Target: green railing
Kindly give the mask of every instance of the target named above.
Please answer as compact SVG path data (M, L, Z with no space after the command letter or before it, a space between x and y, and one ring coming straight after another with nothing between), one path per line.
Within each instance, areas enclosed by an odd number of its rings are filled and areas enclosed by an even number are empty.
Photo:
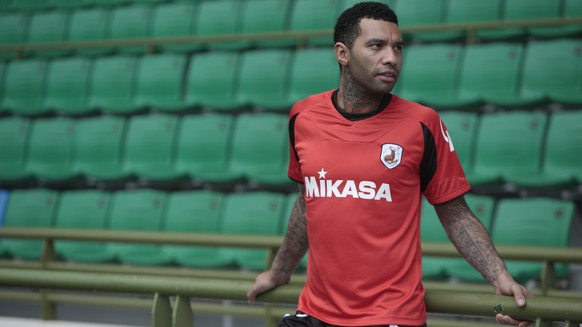
M54 248L54 240L120 242L183 245L243 247L265 248L269 250L268 267L283 238L279 236L219 235L183 233L64 229L4 227L0 229L0 238L44 239L44 249L41 261L0 260L0 285L12 287L42 288L40 292L35 293L10 290L0 291L0 298L16 300L41 302L43 319L56 319L56 303L78 303L147 308L152 306L151 299L121 298L101 295L63 294L48 290L87 290L110 292L157 294L152 319L154 326L186 326L193 313L215 313L264 317L268 326L273 326L285 310L272 304L294 304L306 278L300 274L294 276L290 284L264 296L259 300L270 304L262 306L233 305L229 306L189 301L189 297L201 299L243 300L257 273L221 270L190 269L173 267L131 267L115 264L78 264L58 261ZM427 304L429 312L467 315L492 316L492 305L502 304L506 312L537 321L537 326L547 326L553 320L566 321L566 326L572 326L573 321L582 321L578 313L582 313L582 292L556 289L553 274L554 262L582 263L582 249L576 248L559 249L540 247L515 247L499 246L498 250L504 258L545 262L540 287L533 291L534 296L525 310L516 308L511 298L494 296L491 287L483 284L475 285L425 281L427 292ZM459 255L451 244L423 243L423 255L452 257ZM432 319L430 323L433 327L467 325L467 322L441 321ZM170 310L169 296L178 296L174 304L174 309ZM168 324L168 316L174 316L172 325Z
M213 42L234 41L246 40L250 41L271 40L283 40L288 39L297 40L299 49L304 47L308 38L313 37L331 37L333 32L330 28L325 30L293 31L258 33L240 33L220 35L197 35L174 37L154 37L127 39L70 42L38 43L25 43L0 45L0 52L15 52L19 57L23 52L37 50L70 49L99 48L109 48L121 46L143 46L146 53L151 53L158 45L183 44L199 43L204 44ZM464 31L466 35L466 44L473 44L476 40L476 32L479 30L518 27L532 27L561 26L582 24L582 17L570 17L566 18L539 19L525 20L501 21L466 23L456 23L421 25L401 27L401 33L406 34L424 32L459 31Z

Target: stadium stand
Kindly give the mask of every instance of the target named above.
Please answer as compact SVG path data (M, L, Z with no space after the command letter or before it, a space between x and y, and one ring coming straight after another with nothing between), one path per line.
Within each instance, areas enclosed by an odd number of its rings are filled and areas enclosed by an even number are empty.
M56 210L54 227L59 228L67 228L87 230L94 229L106 229L108 222L109 205L111 195L106 192L92 189L90 190L65 191L60 194L60 200ZM108 250L103 242L93 242L63 241L61 240L54 243L56 253L64 260L70 262L111 262L116 258Z
M72 57L63 59L54 60L49 63L46 80L46 87L44 99L44 106L47 111L52 111L68 115L80 115L88 113L91 109L88 105L88 97L90 77L92 73L92 61L79 57Z
M241 33L272 33L283 32L287 30L288 16L292 2L288 0L249 0L245 2L243 12ZM292 40L279 39L281 40L268 40L246 41L245 48L271 48L292 46L295 42Z
M500 20L501 8L502 0L478 1L454 0L449 0L445 6L444 23L458 24L482 22L492 22ZM446 42L457 41L467 37L466 33L462 31L443 31L441 32L433 32L432 40L444 41ZM476 36L478 39L480 31L475 31Z
M444 5L446 1L442 0L400 0L395 4L394 9L398 14L399 26L404 27L419 25L436 25L444 22L445 7ZM448 36L437 33L423 32L425 33L420 33L404 34L403 36L406 41L414 40L427 41L437 41L447 39Z
M110 20L110 10L100 7L84 9L75 10L71 13L70 20L70 27L67 40L70 42L78 42L97 41L104 40L109 38L109 32L108 28ZM110 53L114 50L110 48L102 48L89 47L85 48L80 48L75 50L75 55L80 56L102 56ZM69 4L73 2L66 1L61 1L62 5Z
M447 111L442 113L441 114L441 118L445 124L454 145L455 150L466 173L470 174L472 170L474 163L475 146L477 137L480 118L477 113L471 112Z
M11 12L4 13L0 13L0 45L14 44L23 43L25 39L26 35L26 28L28 25L29 15L25 13ZM0 51L0 58L5 58L10 59L15 56L14 52L8 52Z
M311 48L309 49L296 50L291 65L290 79L288 89L287 107L291 107L295 102L313 94L336 88L339 83L339 76L337 60L331 50L326 48Z
M230 35L239 33L241 14L245 5L244 1L203 1L198 4L197 11L198 12L196 21L195 32L198 35L213 36ZM206 43L205 47L214 50L242 50L246 45L244 41L215 41L210 43Z
M110 40L128 40L138 38L145 38L150 36L151 30L151 20L152 7L149 5L136 4L129 6L120 6L112 9L110 24ZM143 53L147 50L142 46L122 46L115 49L122 53Z
M135 104L134 100L136 84L136 77L138 69L138 58L126 55L118 55L120 56L100 57L95 59L93 73L91 77L90 86L91 90L89 94L89 107L99 110L103 113L120 114L128 114L137 112L139 108Z
M12 61L7 65L4 83L2 83L3 91L2 108L7 111L20 115L36 115L44 113L43 99L45 90L45 81L47 70L47 62L43 60L25 60L23 61Z
M335 24L339 8L338 6L341 1L333 0L323 0L319 1L301 0L295 0L292 5L291 15L289 29L291 31L303 31L329 29ZM310 46L331 46L333 43L329 37L309 37L306 43Z
M59 43L65 41L69 25L69 13L62 11L35 11L31 15L30 22L27 29L27 33L26 42L29 44L42 43ZM56 57L68 54L70 51L66 49L60 49L46 49L27 52L27 54L33 55L39 57Z
M26 190L14 190L10 192L10 197L4 218L4 226L21 227L51 227L54 223L54 218L59 199L59 193L55 191L46 189L30 189ZM11 257L26 260L39 260L41 257L42 245L42 241L30 239L2 239L0 242L0 252L8 253Z
M19 10L34 11L40 10L45 8L46 2L48 0L25 0L23 1L11 1L10 0L9 5L11 9Z
M188 36L193 34L196 14L196 8L193 3L167 3L155 7L152 16L152 37L173 37ZM200 49L200 45L193 43L186 43L184 44L163 44L158 46L161 51L184 52L194 51Z
M4 184L10 181L13 182L13 186L23 184L24 180L30 178L30 174L26 169L26 153L28 138L30 127L30 120L18 117L0 118L0 181Z

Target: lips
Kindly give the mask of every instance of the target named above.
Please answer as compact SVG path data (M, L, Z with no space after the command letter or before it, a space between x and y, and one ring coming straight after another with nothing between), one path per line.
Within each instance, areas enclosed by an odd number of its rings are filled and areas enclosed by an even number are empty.
M381 72L378 74L377 75L380 80L386 82L391 83L395 81L397 77L397 75L396 71L391 70L388 70Z

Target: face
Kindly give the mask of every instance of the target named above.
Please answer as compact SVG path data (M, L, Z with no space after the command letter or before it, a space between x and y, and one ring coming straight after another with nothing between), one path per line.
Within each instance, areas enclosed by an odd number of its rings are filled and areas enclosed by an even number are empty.
M351 50L340 43L336 44L335 49L338 60L343 66L345 78L350 79L350 83L357 85L362 91L372 95L385 94L391 92L398 78L402 63L403 40L397 25L387 21L367 19L360 20L360 27L361 33L355 40Z

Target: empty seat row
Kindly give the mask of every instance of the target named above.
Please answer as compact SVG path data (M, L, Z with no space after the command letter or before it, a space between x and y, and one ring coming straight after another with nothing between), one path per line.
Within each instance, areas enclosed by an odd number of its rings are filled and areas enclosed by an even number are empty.
M35 115L55 112L66 115L79 115L97 111L115 114L129 114L148 109L170 112L208 108L216 110L231 110L253 107L287 111L294 102L311 94L329 90L339 85L339 74L336 60L331 49L315 48L295 51L278 49L260 50L244 52L221 52L203 53L190 56L170 53L141 57L125 55L100 57L95 59L76 57L49 61L39 60L12 61L4 67L0 66L0 100L0 111L7 111L19 115Z
M459 156L471 185L491 185L509 183L523 188L562 187L582 184L582 110L556 112L548 116L542 113L520 111L504 113L492 113L479 116L473 113L461 112L444 112L441 116L451 135L455 149Z
M21 118L0 119L0 180L7 185L17 185L34 177L42 182L66 182L72 185L80 183L85 184L95 181L108 182L140 179L144 181L205 181L217 183L250 181L261 184L276 185L289 183L287 168L289 153L287 116L282 114L264 113L235 115L205 114L179 117L172 115L151 115L135 116L131 119L109 116L102 116L77 120L58 118L39 119L32 121Z
M58 192L44 189L31 189L10 191L6 204L4 226L19 227L48 227L101 230L154 231L186 233L210 233L252 235L283 235L285 218L297 196L267 192L221 193L206 191L193 191L168 193L147 189L112 192L112 193L94 190ZM262 270L266 265L266 250L196 246L187 246L109 242L55 241L55 250L60 259L75 262L119 262L135 265L177 265L202 268L235 267ZM0 242L0 252L5 256L30 260L39 260L42 254L42 241L4 238Z
M132 3L158 3L167 2L170 0L0 0L0 10L11 11L11 10L32 11L59 8L76 8L86 6L107 6L122 5ZM193 3L197 0L179 0Z
M506 245L513 246L544 246L560 248L569 246L572 233L572 223L576 215L574 202L540 197L522 199L504 198L496 201L491 197L468 194L465 198L472 210L489 232L495 245L500 246ZM462 258L448 258L423 256L423 277L427 279L434 279L455 278L462 281L477 282L485 282L482 276ZM427 201L423 201L421 209L421 237L424 242L445 243L450 242L439 220L433 207ZM531 280L540 280L543 264L539 262L512 260L506 260L507 267L512 276L521 283ZM556 263L554 267L557 278L568 278L568 264Z
M272 32L327 30L331 31L340 12L358 2L358 0L323 0L319 1L301 0L247 0L243 1L223 1L179 2L156 5L138 3L132 6L122 6L111 9L105 6L86 9L78 9L70 13L66 10L28 13L24 12L4 13L0 17L0 44L24 44L110 40L126 40L163 37L239 35ZM455 0L417 0L403 1L385 0L397 11L401 27L432 24L507 21L523 19L540 19L582 16L582 6L578 0L505 0L477 1ZM297 45L299 40L276 36L268 40L257 41L237 40L174 44L159 44L161 50L186 51L195 51L207 49L247 49L251 47L276 47ZM561 37L582 34L582 24L565 26L525 28L521 27L479 31L476 36L485 40L502 40L529 35L549 37ZM465 31L447 31L435 33L414 33L409 38L427 41L448 41L464 37ZM143 52L146 48L143 43L136 47L124 47L77 49L75 53L91 55L107 53L116 50L126 52ZM72 53L71 49L62 48L57 50L39 49L26 54L57 56ZM333 43L331 35L320 37L308 37L307 45L328 46ZM4 56L13 56L9 51Z
M401 76L394 92L407 99L424 103L437 109L456 108L480 108L484 104L492 104L506 109L532 107L554 102L570 105L582 105L582 40L572 39L555 39L548 41L531 41L526 46L509 43L492 43L469 46L439 44L411 46L405 49Z

